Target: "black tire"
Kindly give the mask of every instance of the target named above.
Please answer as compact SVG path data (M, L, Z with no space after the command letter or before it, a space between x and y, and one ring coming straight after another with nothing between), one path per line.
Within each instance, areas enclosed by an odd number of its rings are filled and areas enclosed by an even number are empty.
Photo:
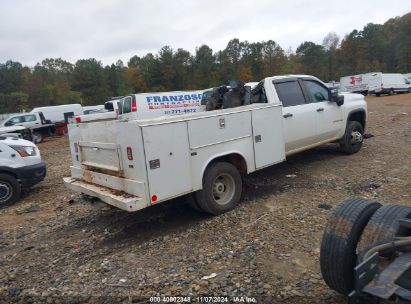
M346 295L353 290L354 284L354 268L356 265L356 247L363 230L371 217L377 209L381 206L378 202L360 199L350 199L344 201L338 205L331 215L326 225L322 240L320 252L320 265L323 278L327 285L334 290L342 294Z
M376 93L376 97L380 97L381 94L380 93Z
M411 230L399 226L399 219L411 218L411 207L396 205L384 205L374 213L364 230L357 247L358 257L358 261L361 262L366 252L373 247L391 241L396 237L407 236L411 235Z
M186 199L190 207L195 210L201 212L203 211L200 207L194 195L194 194L191 193L191 194L186 195Z
M362 124L357 121L349 121L347 124L346 130L344 135L340 142L340 148L343 153L348 154L352 154L356 153L361 149L364 137L363 138L364 133L364 130Z
M389 94L389 96L393 96L394 94L394 90L392 89L390 89Z
M7 174L0 174L0 208L11 205L17 201L20 198L21 194L21 186L20 184L15 177L12 176Z
M228 211L236 207L240 199L242 191L242 181L241 176L236 167L229 163L223 162L217 162L209 165L204 174L203 181L203 189L194 193L194 195L199 207L204 211L214 215L218 215Z
M37 132L33 132L33 142L36 144L41 143L43 140L43 136L41 132L35 131Z

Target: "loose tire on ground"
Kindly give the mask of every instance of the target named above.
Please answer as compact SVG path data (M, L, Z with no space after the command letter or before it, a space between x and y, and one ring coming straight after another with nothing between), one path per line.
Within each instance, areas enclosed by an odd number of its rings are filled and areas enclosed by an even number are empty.
M327 285L331 288L342 294L346 295L351 292L354 286L354 268L356 265L356 247L363 230L371 217L377 209L382 205L379 202L360 199L350 199L344 201L338 205L331 215L326 225L322 240L320 252L320 265L323 278Z
M340 148L343 153L348 154L353 154L357 152L361 149L364 137L363 138L364 132L364 130L362 124L357 121L349 121L347 124L346 130L344 135L340 142Z
M17 201L20 197L21 195L21 187L20 183L16 180L16 178L10 175L6 174L0 174L0 208L3 207L11 205Z
M374 213L364 230L357 247L358 257L358 262L361 262L366 252L373 247L391 241L396 237L407 236L411 235L411 230L399 226L399 219L411 218L411 207L396 205L384 205Z
M229 163L223 162L217 162L209 165L204 174L203 181L203 189L194 193L195 199L199 207L204 211L214 215L218 215L228 211L236 207L240 199L242 191L242 183L241 176L236 167Z

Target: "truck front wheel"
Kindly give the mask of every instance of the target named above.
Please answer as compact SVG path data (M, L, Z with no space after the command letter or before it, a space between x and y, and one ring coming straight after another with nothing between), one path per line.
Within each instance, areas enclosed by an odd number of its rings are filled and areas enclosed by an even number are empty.
M0 174L0 208L3 207L10 205L14 203L20 198L21 192L21 186L15 177L11 176L7 174Z
M195 198L200 208L204 211L214 215L218 215L228 211L236 207L240 199L242 191L242 181L241 176L236 167L229 163L223 162L217 162L210 165L206 170L203 179L203 189L195 193Z
M41 132L35 131L37 132L33 132L33 142L36 144L41 143L43 140L43 136Z
M357 152L361 149L363 141L363 133L364 135L363 126L357 121L349 121L347 125L346 131L343 137L340 142L340 147L342 152L346 154L353 154Z

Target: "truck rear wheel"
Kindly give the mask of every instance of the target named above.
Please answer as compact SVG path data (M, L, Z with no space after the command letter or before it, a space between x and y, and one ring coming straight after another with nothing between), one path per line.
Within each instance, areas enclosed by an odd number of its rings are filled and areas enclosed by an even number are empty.
M363 136L364 132L363 130L363 126L357 121L349 121L344 135L340 142L340 147L342 152L346 154L353 154L357 152L361 149L364 137Z
M320 256L320 266L324 281L329 287L342 294L346 295L353 290L354 284L354 268L356 265L356 247L362 233L369 220L376 210L382 205L378 202L361 199L350 199L344 201L337 206L330 217L326 225L321 243Z
M214 215L218 215L228 211L236 207L240 199L242 191L242 183L241 176L236 167L229 163L223 162L217 162L210 165L206 170L203 179L203 189L195 193L195 198L200 208L204 211Z
M41 143L43 140L43 136L41 132L35 131L37 132L33 132L33 142L36 144Z
M16 178L10 175L6 174L0 174L0 208L3 207L10 205L14 203L20 198L21 192L21 187L20 183L16 180Z

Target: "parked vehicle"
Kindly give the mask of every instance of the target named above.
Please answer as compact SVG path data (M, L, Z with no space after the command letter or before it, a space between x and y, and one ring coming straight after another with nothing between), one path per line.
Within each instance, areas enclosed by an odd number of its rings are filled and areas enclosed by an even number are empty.
M107 203L127 211L135 211L190 193L192 207L217 215L234 208L240 200L242 189L241 173L249 173L284 161L286 156L327 143L334 142L339 144L342 152L349 154L356 153L361 149L367 118L367 107L363 96L356 94L338 95L338 91L328 89L323 82L313 76L297 75L266 77L248 94L241 95L244 90L239 86L230 90L218 100L213 101L216 110L173 116L164 116L148 119L127 119L75 124L69 126L70 147L72 156L71 177L64 178L65 186L71 189L98 198ZM135 99L131 96L131 109Z
M13 137L9 137L5 135L0 135L0 208L15 203L20 197L22 188L28 188L38 183L44 179L46 174L46 168L45 164L41 159L40 152L36 145L29 141L22 139Z
M338 82L333 81L331 82L325 83L326 86L331 89L335 89L340 90L340 83Z
M406 79L410 81L411 81L411 73L407 73L409 74L403 74Z
M7 127L0 127L0 136L3 136L20 138L31 141L33 141L33 137L32 133L30 129L22 126L9 126Z
M366 76L368 77L369 91L370 94L375 94L377 97L383 94L392 95L395 93L407 93L411 91L411 86L410 81L401 74L382 73L378 72L379 73L370 73Z
M119 96L117 97L113 97L104 104L103 109L101 109L92 113L85 113L82 115L75 116L73 120L74 123L89 122L103 120L109 120L116 119L118 116L118 106L123 96Z
M81 105L79 104L65 104L67 105L51 106L41 107L35 108L30 112L33 113L42 113L46 121L47 120L48 120L52 123L64 122L67 123L69 117L72 117L78 115L82 115L83 113L83 109Z
M86 115L90 114L99 113L103 110L105 110L104 105L98 105L94 106L83 106L83 112L82 114Z
M42 112L35 112L33 113L24 113L11 116L4 121L0 123L0 127L22 126L28 128L32 131L32 137L34 143L38 143L42 142L44 137L50 136L56 132L56 126L45 119Z
M369 90L368 79L366 74L357 74L359 75L355 75L345 76L340 78L340 91L342 92L359 93L364 95L365 96L367 95Z

